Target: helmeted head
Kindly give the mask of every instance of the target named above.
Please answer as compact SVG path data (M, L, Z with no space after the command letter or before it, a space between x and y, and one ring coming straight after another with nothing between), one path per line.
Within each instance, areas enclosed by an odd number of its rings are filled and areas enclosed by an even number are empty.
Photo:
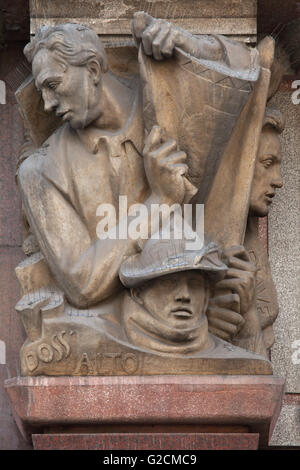
M131 295L133 299L141 305L157 319L175 329L180 329L196 327L204 316L207 309L210 294L209 283L207 278L202 271L193 270L184 272L183 271L163 276L159 278L152 279L138 287L131 289Z
M43 27L39 29L34 39L25 47L24 52L28 61L32 63L32 70L37 88L41 90L44 102L45 111L53 111L65 121L69 121L72 128L84 128L99 117L102 113L101 102L101 80L102 74L107 72L108 66L106 54L102 42L94 31L80 24L68 23L50 27Z
M283 184L280 171L281 155L279 134L283 131L285 123L283 114L278 110L267 107L265 113L259 146L253 181L250 199L250 215L254 216L263 217L267 215L277 188L281 188Z
M221 260L218 247L213 243L208 244L200 250L194 251L187 251L184 247L184 240L155 240L149 239L146 243L142 252L129 258L122 263L120 270L120 278L124 285L131 288L131 297L155 318L174 329L180 329L196 327L205 315L210 295L210 283L222 279L225 275L227 268Z

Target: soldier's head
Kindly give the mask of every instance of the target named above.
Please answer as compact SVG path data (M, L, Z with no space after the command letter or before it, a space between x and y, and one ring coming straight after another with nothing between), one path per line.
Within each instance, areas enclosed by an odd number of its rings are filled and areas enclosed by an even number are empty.
M173 328L180 329L196 326L205 314L207 307L210 293L208 280L203 271L195 270L180 272L174 273L150 280L139 287L131 288L131 295L133 299L141 305L156 318Z
M184 248L184 240L155 240L149 239L146 243L141 254L131 256L122 263L119 274L122 282L126 287L131 287L131 298L143 307L148 313L159 321L175 329L183 329L197 325L205 315L211 290L212 283L224 277L227 267L222 263L218 246L213 243L208 244L200 250L187 252Z
M103 45L95 32L82 25L70 23L51 27L42 27L37 33L36 37L25 47L24 52L28 60L32 65L32 70L37 88L41 90L44 102L45 111L53 111L65 121L69 121L72 128L84 128L99 117L102 113L101 102L101 82L102 74L107 72L108 67L106 54Z
M204 350L211 346L211 338L208 332L208 324L206 313L209 299L214 282L224 278L227 267L221 260L221 254L217 246L213 243L208 244L200 250L185 250L185 239L177 240L163 240L149 239L145 244L141 253L131 256L124 260L121 266L119 275L124 286L131 288L124 297L122 323L125 335L130 342L140 347L167 353L185 354L189 352Z
M250 209L249 213L254 216L263 217L267 215L275 194L276 188L281 188L283 184L280 171L281 155L279 134L284 130L284 119L283 114L278 110L267 107L265 114L262 131L260 139L258 152L253 182L250 199Z

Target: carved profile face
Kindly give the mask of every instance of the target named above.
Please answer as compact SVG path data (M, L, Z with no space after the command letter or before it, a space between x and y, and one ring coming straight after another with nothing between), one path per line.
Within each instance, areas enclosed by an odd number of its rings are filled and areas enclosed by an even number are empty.
M93 60L83 66L75 66L58 59L53 52L46 49L40 49L34 57L32 64L32 68L33 74L37 88L41 90L44 103L44 108L46 112L55 111L56 115L60 116L63 121L69 121L71 126L76 129L85 127L99 117L100 113L100 101L101 87L98 86L101 78L101 69L97 61Z
M143 287L131 289L133 298L155 317L162 321L170 327L179 329L190 328L198 324L201 318L206 312L209 294L209 288L202 271L186 271L163 276L147 282Z
M259 147L252 188L250 200L250 215L261 217L263 217L267 215L275 194L276 188L281 188L283 184L280 171L281 156L280 149L280 142L278 134L275 129L270 126L265 126L261 135Z

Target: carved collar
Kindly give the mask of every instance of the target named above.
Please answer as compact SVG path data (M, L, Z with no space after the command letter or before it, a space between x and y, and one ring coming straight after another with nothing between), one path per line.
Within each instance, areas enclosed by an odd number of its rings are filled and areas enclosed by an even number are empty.
M121 320L123 329L126 335L126 338L130 343L143 349L173 354L187 354L202 351L208 351L213 348L212 336L208 334L208 321L206 315L201 317L198 324L188 329L176 329L171 327L161 320L155 317L142 306L133 300L130 294L127 291L124 296L123 308L123 312Z
M131 112L125 124L122 128L115 132L104 131L95 127L91 126L87 128L78 130L76 131L83 144L91 153L96 154L99 150L102 143L105 143L110 157L118 157L122 155L121 148L122 144L127 141L131 142L139 153L142 154L143 144L143 132L142 109L141 91L139 85L134 98Z

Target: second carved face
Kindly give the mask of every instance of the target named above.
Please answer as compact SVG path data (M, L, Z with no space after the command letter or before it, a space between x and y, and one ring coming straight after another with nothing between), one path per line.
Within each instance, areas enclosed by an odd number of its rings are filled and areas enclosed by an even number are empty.
M156 318L172 328L179 329L191 328L197 325L205 313L208 301L209 289L207 281L204 277L203 272L195 271L185 271L160 277L147 282L143 287L132 289L132 295L142 306Z
M270 126L266 126L263 130L261 135L257 159L252 188L250 202L250 214L255 216L262 217L266 216L269 212L269 208L274 199L276 188L281 188L283 184L280 171L281 156L279 136L275 129Z

